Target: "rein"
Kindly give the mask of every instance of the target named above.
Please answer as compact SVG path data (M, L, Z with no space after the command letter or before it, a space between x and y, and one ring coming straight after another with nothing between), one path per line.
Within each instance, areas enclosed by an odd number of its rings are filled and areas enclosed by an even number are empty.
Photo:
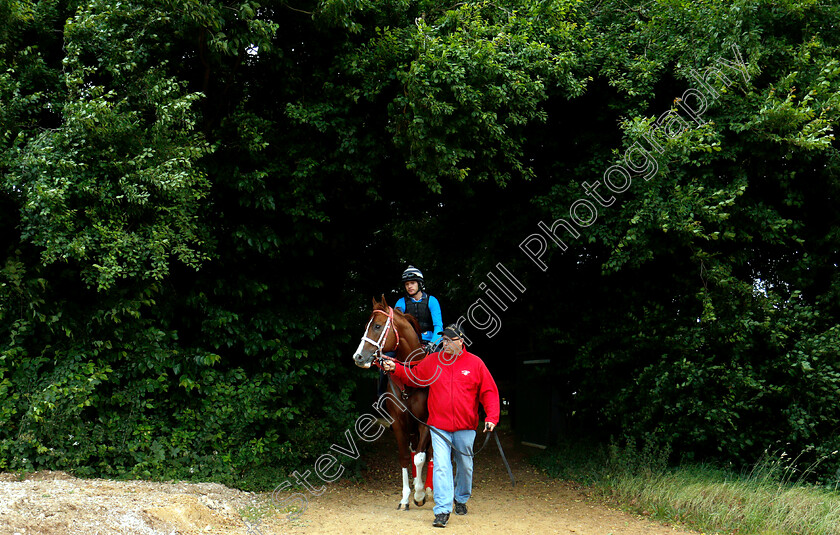
M387 374L391 383L393 383L400 392L402 399L407 401L411 395L404 384L390 373L384 371L382 364L385 360L390 360L390 358L380 354L381 355L374 359L373 363ZM404 366L411 367L407 364L403 363ZM428 354L428 345L425 353Z

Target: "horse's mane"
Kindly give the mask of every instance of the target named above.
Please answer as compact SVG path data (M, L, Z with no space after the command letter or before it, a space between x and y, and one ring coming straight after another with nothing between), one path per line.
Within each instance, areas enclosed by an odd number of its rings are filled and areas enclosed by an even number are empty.
M418 340L422 340L421 332L418 320L412 315L404 313L400 309L394 308L394 312L397 313L405 319L411 325L418 337ZM379 310L386 311L386 307L384 303L384 295L382 302L374 301L374 305L373 310Z
M410 314L407 314L401 310L395 307L394 311L405 319L411 326L417 334L417 339L422 340L423 338L420 334L420 324L415 317ZM385 305L378 301L373 304L373 310L380 310L385 311Z
M422 338L419 324L418 320L412 315L401 312L399 309L395 309L395 311L399 312L412 326L414 330L418 336L418 340Z

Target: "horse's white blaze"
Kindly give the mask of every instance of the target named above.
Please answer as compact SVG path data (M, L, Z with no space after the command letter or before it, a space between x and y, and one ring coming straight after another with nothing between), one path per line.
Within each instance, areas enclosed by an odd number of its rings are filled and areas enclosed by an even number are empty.
M408 506L411 489L409 485L409 476L407 468L402 468L403 491L402 495L402 499L399 504L403 505Z
M361 356L361 352L362 352L365 342L366 341L362 340L354 354L354 359L355 359ZM367 368L371 367L370 366L370 363L368 363L363 367Z

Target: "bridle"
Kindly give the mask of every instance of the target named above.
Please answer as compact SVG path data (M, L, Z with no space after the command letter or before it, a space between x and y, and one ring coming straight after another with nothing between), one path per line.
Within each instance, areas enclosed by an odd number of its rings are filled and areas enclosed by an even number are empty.
M366 341L372 344L377 348L377 353L381 353L384 346L384 342L387 337L389 329L392 329L396 338L396 343L394 351L399 347L399 334L393 321L394 309L389 306L388 312L381 310L374 310L370 320L366 327L365 332L362 338L363 343ZM378 313L383 314L387 316L386 322L383 330L378 339L379 340L374 340L368 336L371 324L373 322L374 316Z
M385 360L393 360L392 357L383 355L382 353L389 330L393 330L397 342L391 351L395 352L399 346L400 342L399 332L394 321L394 309L388 306L388 312L380 309L375 309L366 327L362 337L360 347L366 342L370 343L376 347L376 351L373 358L373 364L381 368ZM368 336L374 317L377 313L386 315L386 320L384 328L376 340ZM406 401L411 395L404 384L396 378L391 375L390 380L401 393L402 398ZM428 354L428 346L425 353Z

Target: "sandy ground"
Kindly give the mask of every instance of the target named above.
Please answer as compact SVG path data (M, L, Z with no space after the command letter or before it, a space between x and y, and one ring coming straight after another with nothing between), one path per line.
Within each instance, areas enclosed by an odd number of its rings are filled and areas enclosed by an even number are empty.
M290 520L273 508L270 494L253 494L210 483L122 482L78 479L61 472L38 472L21 481L16 474L0 474L0 535L55 535L74 534L97 535L135 534L152 535L247 534L255 535L296 534L391 534L446 533L471 534L506 533L512 534L697 535L696 531L660 524L621 511L590 498L571 484L549 479L525 461L529 448L515 445L511 436L501 435L518 484L513 489L493 441L476 457L473 496L468 503L469 512L465 517L452 514L446 531L433 527L432 499L423 508L412 505L409 511L395 510L401 495L401 480L394 438L389 432L374 443L360 446L368 467L361 481L339 481L329 485L322 496L309 496L307 509L298 519Z

